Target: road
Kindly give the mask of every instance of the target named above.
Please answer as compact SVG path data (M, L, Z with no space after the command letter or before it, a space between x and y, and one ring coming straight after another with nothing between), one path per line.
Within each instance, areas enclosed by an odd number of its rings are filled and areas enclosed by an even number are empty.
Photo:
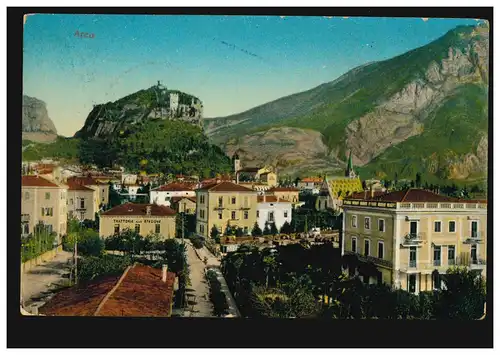
M29 306L32 304L39 302L45 297L62 286L64 282L68 279L65 275L69 274L69 261L72 257L72 253L63 251L57 253L54 259L41 264L35 267L26 273L21 275L22 288L22 294L25 306Z
M228 302L230 315L234 317L239 317L240 315L235 302L227 286L227 284L220 270L220 261L205 247L196 250L190 241L186 240L187 255L188 263L190 267L190 274L191 284L188 293L188 307L183 317L213 317L213 306L209 298L209 285L205 278L205 270L210 268L216 271L221 287L222 291L226 294L226 298ZM205 257L208 259L206 265L203 261Z

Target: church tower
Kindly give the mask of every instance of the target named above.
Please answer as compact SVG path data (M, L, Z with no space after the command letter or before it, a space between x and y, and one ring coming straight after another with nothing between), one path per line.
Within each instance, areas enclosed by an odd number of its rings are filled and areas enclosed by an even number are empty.
M352 178L356 178L357 177L355 172L353 168L352 157L352 151L351 149L349 156L346 172L345 171L346 177Z
M240 169L241 171L241 162L238 154L235 152L232 159L233 161L234 169L234 173L236 174Z

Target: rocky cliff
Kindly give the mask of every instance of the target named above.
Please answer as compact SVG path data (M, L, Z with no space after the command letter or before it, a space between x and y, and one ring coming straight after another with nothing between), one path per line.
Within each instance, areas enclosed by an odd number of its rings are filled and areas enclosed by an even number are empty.
M96 105L89 114L84 125L75 135L75 137L82 138L94 137L97 138L105 138L118 132L131 129L134 125L141 124L148 120L179 120L191 123L195 125L200 125L203 113L203 105L200 99L191 95L175 90L169 90L165 87L159 84L148 89L142 90L115 101L104 104Z
M386 61L372 63L355 69L334 81L305 92L286 97L238 115L210 120L205 124L214 141L224 144L233 137L239 136L239 144L246 145L258 132L281 127L296 127L320 134L328 152L322 155L326 162L338 159L345 162L347 152L352 151L354 163L366 177L376 176L392 178L396 173L413 179L417 171L431 178L459 180L479 178L487 173L487 147L489 48L489 25L458 27L432 43ZM266 145L260 148L279 158L281 153L288 154L286 150L275 145ZM273 112L279 103L287 105L287 110ZM301 170L301 163L297 161L296 170ZM233 145L227 145L228 149L238 149ZM254 131L246 135L250 127ZM303 134L295 139L304 139Z
M57 134L56 128L49 116L45 102L34 97L23 95L22 127L23 139L37 141L50 141L56 138Z

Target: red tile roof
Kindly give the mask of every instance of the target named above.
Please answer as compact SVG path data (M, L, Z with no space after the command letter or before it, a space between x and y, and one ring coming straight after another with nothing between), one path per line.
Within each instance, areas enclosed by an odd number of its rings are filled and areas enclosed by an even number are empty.
M69 192L70 191L94 191L94 190L90 188L73 181L68 180L66 184L67 184Z
M301 180L301 182L306 182L306 183L310 182L319 183L323 182L323 178L317 177L306 177Z
M22 176L22 186L29 187L60 187L60 186L44 178L34 175L26 175Z
M72 182L77 183L81 185L97 185L102 184L104 183L100 183L90 176L81 177L77 177L73 176L74 177L69 177L67 180L68 183Z
M200 190L214 192L255 192L255 191L246 187L228 181L224 181L219 183L215 183L205 186L198 190Z
M290 203L292 202L283 199L279 199L275 196L273 195L261 195L257 197L257 202L261 203L266 202L283 202Z
M170 207L153 204L142 204L126 203L121 205L114 207L107 211L102 213L101 215L108 216L121 216L125 215L130 216L147 216L147 206L151 207L151 216L172 216L176 214L176 211L170 208Z
M174 203L176 203L182 200L183 199L187 199L195 203L196 203L196 197L188 196L181 196L177 197L172 197L171 200Z
M300 190L294 187L274 187L268 190L270 192L299 192Z
M124 272L122 281L120 276L106 277L80 288L74 287L59 292L39 310L41 314L61 316L129 316L166 317L170 316L173 299L173 291L175 279L175 274L168 271L166 283L161 280L162 270L139 264L137 264ZM117 288L111 293L109 292L118 284ZM109 298L105 299L109 293Z
M195 188L195 184L191 183L172 182L168 184L160 186L151 190L158 191L193 191Z

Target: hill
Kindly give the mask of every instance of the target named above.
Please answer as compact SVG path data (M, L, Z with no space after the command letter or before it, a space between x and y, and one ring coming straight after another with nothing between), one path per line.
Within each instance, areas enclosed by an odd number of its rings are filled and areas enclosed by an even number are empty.
M55 140L57 136L57 131L55 126L49 116L45 102L37 98L23 95L22 127L22 139L38 142L51 142Z
M337 165L330 163L330 170L338 170L345 167L347 151L352 151L354 164L360 167L361 177L392 177L397 172L401 178L413 178L418 170L430 179L447 180L472 180L486 176L487 156L488 89L489 57L489 26L460 26L433 42L386 61L370 63L354 69L335 80L307 91L282 98L236 115L205 120L204 127L212 140L230 152L272 129L292 127L320 133L326 154L313 153L304 160L319 159L341 162ZM284 150L276 145L259 147L279 158ZM282 158L282 164L300 174L302 162L294 163Z

